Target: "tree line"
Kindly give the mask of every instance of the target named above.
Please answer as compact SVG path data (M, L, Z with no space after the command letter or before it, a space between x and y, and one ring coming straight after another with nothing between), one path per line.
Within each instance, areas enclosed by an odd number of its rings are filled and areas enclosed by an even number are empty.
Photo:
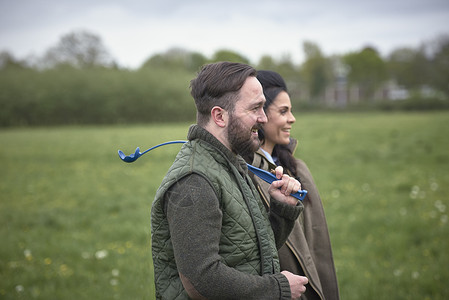
M297 111L324 109L449 109L449 35L442 35L415 48L398 48L383 58L373 46L341 55L325 56L316 43L309 41L303 42L304 62L298 65L293 63L289 55L278 59L265 55L255 64L242 55L229 49L218 50L209 58L200 53L174 48L151 56L137 69L122 68L114 60L104 46L99 36L85 31L76 31L62 36L58 44L46 51L42 57L18 59L6 50L0 53L0 126L35 125L132 123L191 121L195 121L195 108L189 92L189 82L203 64L218 61L231 61L247 63L258 69L276 70L286 79L293 104Z

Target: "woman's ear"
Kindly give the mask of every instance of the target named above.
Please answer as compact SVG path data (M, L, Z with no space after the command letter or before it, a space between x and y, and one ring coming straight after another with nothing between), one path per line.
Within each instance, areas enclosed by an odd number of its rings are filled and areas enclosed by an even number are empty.
M222 108L218 106L214 106L211 110L211 118L214 123L218 126L222 128L226 127L228 123L229 117L229 115L227 111Z

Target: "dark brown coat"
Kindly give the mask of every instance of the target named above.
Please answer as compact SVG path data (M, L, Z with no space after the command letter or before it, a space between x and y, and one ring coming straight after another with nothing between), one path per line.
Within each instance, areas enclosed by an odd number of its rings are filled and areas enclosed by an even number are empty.
M297 162L297 171L303 189L309 191L303 202L304 210L296 222L292 231L284 246L279 251L279 255L281 270L287 270L293 273L308 277L309 281L306 293L300 297L308 300L312 299L335 300L339 299L339 291L327 224L322 203L319 193L312 176L307 166L303 161L298 159ZM252 165L269 171L277 167L268 161L262 152L258 151L254 156ZM255 176L254 177L257 186L266 205L269 205L268 188L269 185Z

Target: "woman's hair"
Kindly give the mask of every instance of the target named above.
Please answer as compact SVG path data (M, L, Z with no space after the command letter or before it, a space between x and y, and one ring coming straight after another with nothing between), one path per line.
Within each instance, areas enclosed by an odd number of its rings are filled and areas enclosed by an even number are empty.
M195 101L197 109L197 121L198 125L203 126L209 122L211 110L215 105L232 112L239 97L239 92L248 77L252 76L256 77L256 70L252 67L246 64L226 62L219 62L203 66L197 77L190 82L191 94Z
M279 94L283 91L288 93L287 87L285 82L281 75L273 71L263 70L259 70L257 73L257 78L261 84L263 88L264 95L266 100L264 107L265 113L267 110L274 101ZM273 150L272 156L278 158L280 165L287 169L296 177L298 177L296 170L296 161L291 149L286 145L276 144ZM259 138L263 145L265 138L265 133L263 129L259 129Z

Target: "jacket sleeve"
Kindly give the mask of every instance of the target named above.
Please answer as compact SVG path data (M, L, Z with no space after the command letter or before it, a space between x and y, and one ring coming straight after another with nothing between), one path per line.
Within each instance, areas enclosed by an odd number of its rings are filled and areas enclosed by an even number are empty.
M259 178L250 171L249 175L257 189L264 205L269 214L269 218L274 235L277 249L280 249L285 243L294 226L295 222L304 209L302 202L298 202L297 206L292 206L281 202L271 197L268 193L269 184Z
M298 201L298 203L295 207L281 202L271 198L270 200L269 215L271 226L275 237L277 250L279 249L284 245L294 226L295 222L304 208L302 202Z
M290 288L288 281L284 275L280 273L269 275L259 276L243 273L222 263L219 253L219 245L221 234L222 211L221 211L218 198L207 180L199 175L193 174L185 177L172 186L166 194L165 205L177 268L185 288L191 298L208 299L291 299Z

